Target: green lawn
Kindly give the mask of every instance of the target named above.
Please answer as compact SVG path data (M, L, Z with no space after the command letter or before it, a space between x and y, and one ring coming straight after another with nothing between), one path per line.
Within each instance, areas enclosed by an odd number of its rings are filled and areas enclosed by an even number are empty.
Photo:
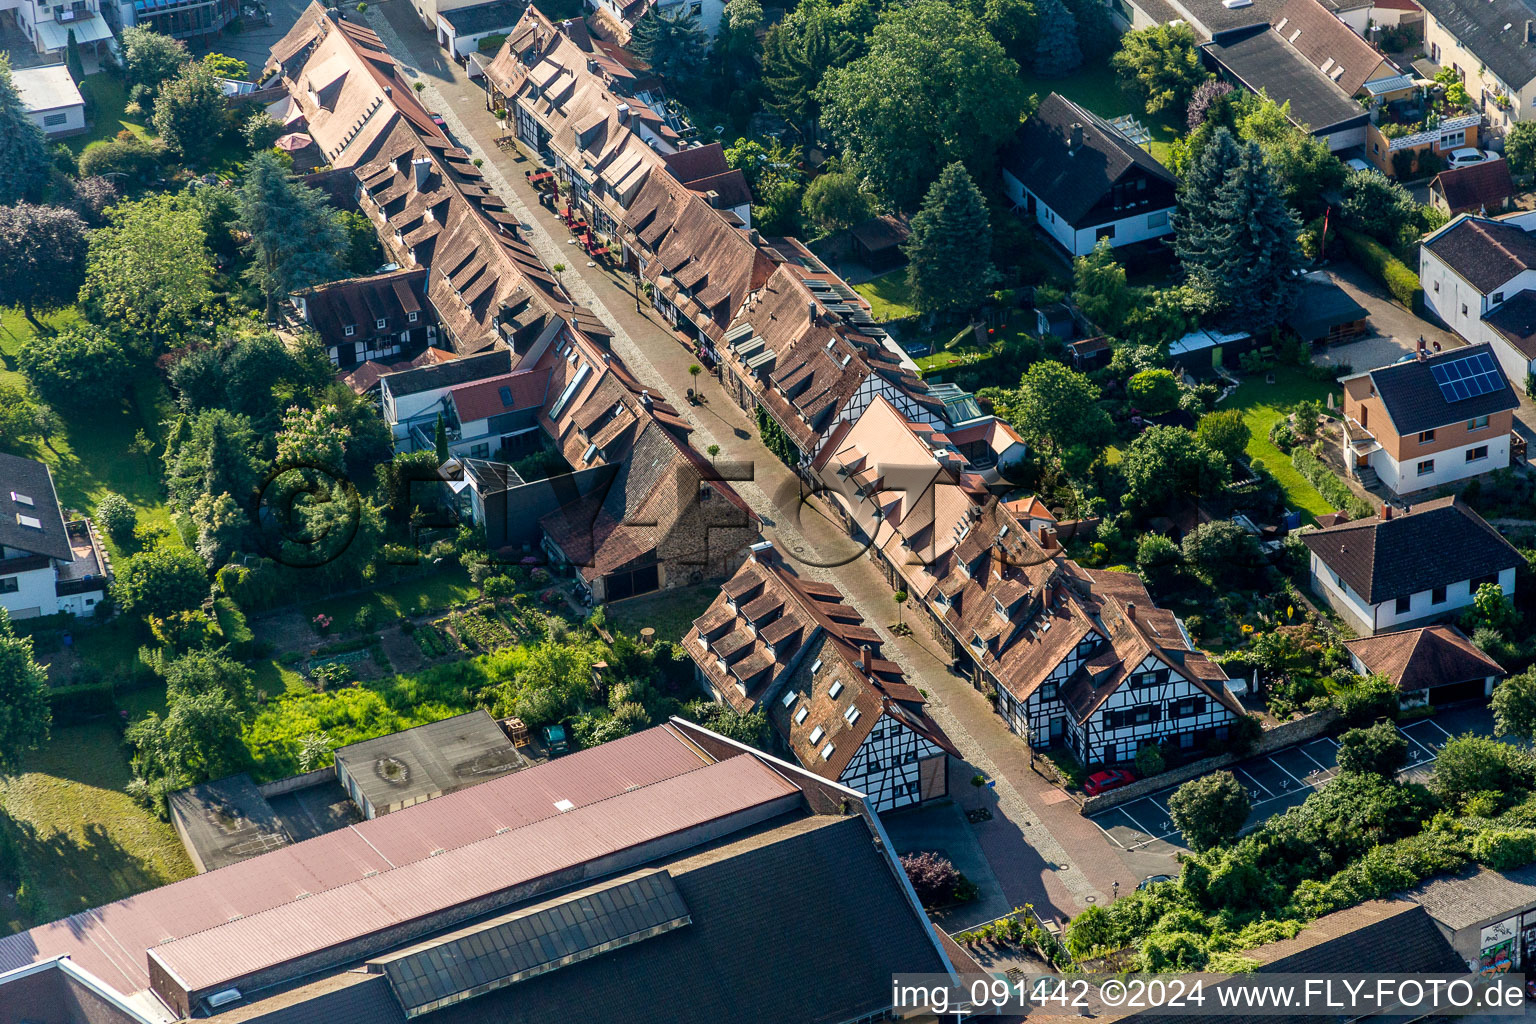
M100 73L86 76L78 85L87 102L91 126L87 132L67 139L64 143L77 154L92 142L112 138L125 129L142 138L147 138L150 134L146 127L147 117L132 121L127 118L124 112L127 102L127 87L122 79L109 74Z
M910 304L910 289L907 284L905 269L897 269L854 287L856 291L872 305L871 314L876 321L885 321L919 316L918 310Z
M372 591L316 601L303 607L303 614L307 620L322 612L332 617L339 626L349 626L359 610L366 605L373 607L376 621L382 625L398 615L409 616L431 612L476 598L480 592L462 568L456 566L448 570L384 586Z
M52 467L56 489L64 506L90 515L108 490L120 493L139 509L139 522L156 524L168 533L163 543L182 545L164 502L159 462L127 450L140 429L157 439L163 435L162 424L174 410L168 390L157 377L145 376L127 384L120 402L88 410L58 409L67 426L64 433L51 438L52 447L37 443L11 445L13 453L43 461ZM17 372L17 354L36 332L17 309L0 309L0 382L10 378L19 383L25 379ZM64 327L78 316L73 308L43 319L52 328Z
M114 728L106 723L54 729L51 741L27 758L22 774L0 781L0 808L14 825L24 878L31 879L40 901L37 923L18 920L12 903L0 904L0 928L9 931L56 918L190 876L194 871L173 829L129 798L124 790L131 776Z
M1336 511L1323 497L1294 467L1290 458L1270 441L1268 433L1294 403L1309 399L1325 403L1332 385L1312 380L1293 366L1275 370L1276 383L1267 384L1262 374L1252 374L1220 408L1241 411L1252 435L1247 447L1248 456L1260 459L1284 490L1291 506L1313 517Z
M265 693L271 698L286 692L305 692L309 690L300 674L292 668L280 664L274 659L267 659L251 664L255 689Z
M1042 100L1054 91L1108 120L1130 113L1148 130L1152 137L1148 149L1155 158L1166 165L1169 160L1173 141L1185 132L1183 118L1171 112L1156 115L1145 113L1141 99L1123 92L1119 79L1105 61L1095 66L1085 65L1072 75L1059 79L1046 79L1025 73L1020 76L1027 92Z
M608 627L636 637L642 628L655 628L657 640L680 641L690 628L693 621L701 615L720 592L719 586L703 585L668 590L605 605Z

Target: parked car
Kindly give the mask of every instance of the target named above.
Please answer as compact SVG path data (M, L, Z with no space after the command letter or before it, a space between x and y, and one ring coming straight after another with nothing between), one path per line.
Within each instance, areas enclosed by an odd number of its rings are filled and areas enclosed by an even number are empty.
M1379 170L1363 159L1357 158L1352 158L1344 162L1347 168L1352 171L1373 171L1380 174Z
M1126 770L1105 770L1089 775L1083 787L1085 792L1090 796L1095 796L1107 791L1121 787L1135 781L1137 777L1133 772Z
M1154 885L1172 881L1172 876L1164 874L1154 874L1143 879L1136 887L1139 892L1147 889Z
M545 726L542 731L545 746L549 757L553 758L567 753L569 748L566 731L563 725L557 723Z
M1491 151L1477 149L1468 147L1454 150L1449 156L1448 163L1451 168L1456 168L1501 159L1500 155Z
M433 123L446 133L448 129L447 123L439 113L432 111L429 115Z

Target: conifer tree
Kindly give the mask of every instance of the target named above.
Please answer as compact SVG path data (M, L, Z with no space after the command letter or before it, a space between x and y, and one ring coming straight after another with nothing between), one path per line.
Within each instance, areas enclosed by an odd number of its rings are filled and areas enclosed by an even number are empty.
M78 84L85 76L83 64L75 32L72 27L68 32L66 50L66 66L73 80Z
M991 259L992 236L984 199L963 164L956 162L947 165L927 193L920 211L913 217L911 234L905 250L910 262L906 275L915 306L923 312L951 312L974 307L998 277Z
M1078 36L1077 22L1071 11L1059 0L1042 0L1037 9L1037 42L1033 66L1037 74L1047 77L1062 77L1077 69L1083 61Z
M1254 331L1272 326L1293 307L1299 288L1297 276L1300 264L1297 240L1299 225L1282 197L1258 144L1250 142L1242 153L1240 165L1228 174L1211 212L1218 227L1211 253L1210 272L1206 281L1219 306L1226 309L1234 324Z
M442 413L437 413L434 441L436 458L439 464L446 462L449 457L449 447L445 421Z
M1238 146L1229 131L1222 127L1214 133L1196 155L1181 183L1178 194L1178 206L1173 215L1175 231L1175 250L1191 280L1199 281L1210 271L1215 227L1209 215L1228 174L1239 162L1241 154Z
M0 52L0 205L11 205L23 199L39 197L48 179L50 164L46 140L40 128L29 116L13 82L8 54Z
M257 153L248 165L239 200L239 221L252 238L247 247L255 257L247 273L266 293L268 319L275 317L279 298L299 288L324 282L340 275L341 257L348 244L337 213L319 190L308 187L293 176L272 152Z

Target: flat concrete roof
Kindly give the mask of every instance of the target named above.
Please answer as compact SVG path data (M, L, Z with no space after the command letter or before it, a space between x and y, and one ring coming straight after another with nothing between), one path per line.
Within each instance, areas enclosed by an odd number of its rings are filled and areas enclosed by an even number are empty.
M496 722L485 710L479 710L340 748L334 753L337 766L356 784L358 794L372 804L375 814L386 813L390 807L435 797L484 782L529 766Z
M25 109L31 113L82 105L84 101L66 66L62 64L12 70L12 77Z
M194 859L201 862L203 870L212 871L288 845L293 842L281 820L248 776L243 774L204 783L169 794L169 806Z

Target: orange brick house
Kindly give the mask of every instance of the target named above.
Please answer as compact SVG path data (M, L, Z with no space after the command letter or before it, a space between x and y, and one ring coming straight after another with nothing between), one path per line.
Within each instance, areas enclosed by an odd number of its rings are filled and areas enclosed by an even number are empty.
M1398 495L1465 479L1509 466L1513 412L1519 400L1488 345L1477 345L1431 354L1421 340L1417 358L1344 378L1344 462L1367 487L1379 481Z

